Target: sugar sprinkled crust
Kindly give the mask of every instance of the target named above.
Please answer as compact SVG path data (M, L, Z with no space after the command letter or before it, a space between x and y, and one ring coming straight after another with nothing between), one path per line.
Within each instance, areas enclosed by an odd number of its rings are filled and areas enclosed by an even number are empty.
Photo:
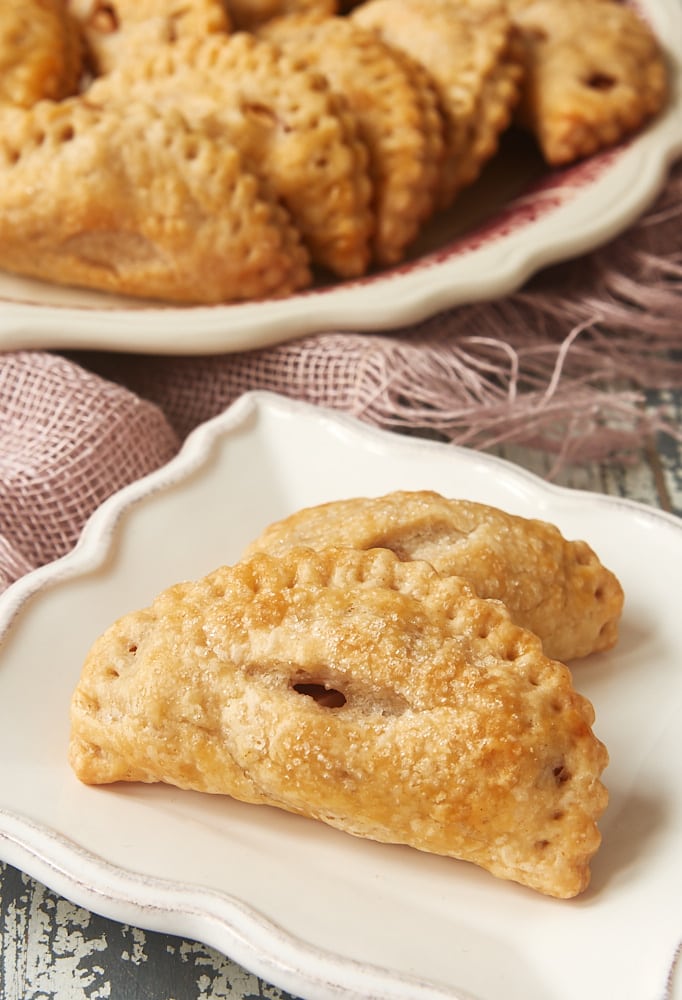
M242 32L230 36L181 39L175 45L158 48L94 82L88 93L90 103L123 108L137 100L179 108L188 119L225 136L236 146L247 169L262 176L287 207L314 262L344 277L360 275L368 265L373 220L370 203L371 187L367 169L367 154L355 121L342 96L333 93L324 79L264 39Z
M119 293L208 302L286 294L309 282L308 257L295 228L278 202L245 170L238 151L227 141L190 126L178 112L136 104L124 114L91 106L75 98L60 102L41 101L28 112L13 108L0 109L0 266L60 283L107 289Z
M668 87L664 54L650 28L631 6L608 0L509 0L513 19L521 36L524 66L524 81L518 118L535 136L546 160L553 165L562 165L614 145L641 126L659 112L666 100Z
M427 559L439 572L465 577L481 597L503 600L516 622L540 635L547 655L566 661L608 648L616 644L624 594L616 576L602 564L587 542L566 539L555 526L544 521L516 516L482 503L446 498L432 491L397 491L381 497L340 500L300 510L266 528L247 548L247 557L260 550L280 554L294 546L324 547L338 544L363 549L386 546L403 559Z
M501 877L563 899L581 892L590 880L589 862L601 842L597 822L608 797L600 779L608 753L592 731L593 706L574 690L568 668L543 656L538 638L514 625L500 602L480 600L461 578L439 576L426 562L402 562L388 550L297 549L278 559L264 554L168 589L148 608L120 619L92 646L73 697L70 761L83 782L155 781L272 805L317 819L352 834L470 861Z

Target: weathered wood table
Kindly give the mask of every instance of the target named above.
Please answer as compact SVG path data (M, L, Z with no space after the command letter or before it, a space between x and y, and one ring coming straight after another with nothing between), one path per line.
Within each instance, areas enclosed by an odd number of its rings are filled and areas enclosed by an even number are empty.
M254 1000L260 998L279 1000L288 995L244 970L223 955L201 944L117 923L76 906L14 868L0 863L0 1000L172 1000ZM638 462L626 467L616 464L568 469L556 480L566 486L627 497L682 516L682 444L667 439L648 441ZM517 450L504 456L544 476L548 463L539 456ZM682 393L662 393L651 402L665 404L682 427Z

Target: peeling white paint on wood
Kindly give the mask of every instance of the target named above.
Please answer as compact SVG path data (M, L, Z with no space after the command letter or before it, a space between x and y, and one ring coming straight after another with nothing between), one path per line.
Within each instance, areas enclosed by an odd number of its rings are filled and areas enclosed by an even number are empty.
M0 1000L170 1000L292 1000L286 994L243 969L224 955L202 944L144 930L104 919L60 897L28 876L0 861Z
M19 882L22 888L0 911L2 915L2 963L0 975L0 996L5 1000L30 1000L55 996L62 1000L102 1000L111 996L110 984L105 980L103 967L92 959L107 948L105 934L91 928L92 917L87 911L56 896L43 886L19 873Z

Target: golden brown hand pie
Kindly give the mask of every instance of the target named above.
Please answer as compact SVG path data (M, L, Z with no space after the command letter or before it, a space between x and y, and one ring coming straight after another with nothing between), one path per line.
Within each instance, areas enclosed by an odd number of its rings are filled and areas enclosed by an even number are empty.
M630 5L612 0L510 0L512 16L523 43L525 76L517 117L535 136L546 160L553 165L563 164L611 146L639 128L661 109L666 100L668 85L664 54L650 28Z
M337 545L366 549L386 546L403 559L425 559L441 573L459 575L467 579L481 597L503 600L516 623L540 635L547 655L566 661L615 645L623 603L621 584L584 541L567 541L555 526L543 521L519 517L490 506L460 499L448 499L429 491L398 491L379 498L351 498L301 510L267 528L247 549L246 556L262 550L278 554L301 544L315 548Z
M285 294L309 282L308 257L282 207L245 168L237 151L228 141L188 126L179 113L135 104L123 114L98 109L75 97L58 103L42 101L29 110L7 108L0 112L0 268L57 282L174 301L211 302Z
M60 99L77 92L81 67L81 43L76 24L65 11L63 0L2 0L0 7L0 104L5 102L27 108L43 98Z
M408 53L428 71L436 86L445 118L445 155L440 187L439 204L443 207L449 205L462 188L476 180L483 166L497 151L500 134L509 124L520 94L521 58L509 14L502 0L368 0L355 8L349 16L357 24L376 31L385 42Z
M123 62L142 57L156 46L173 42L184 37L202 37L207 34L228 32L231 26L223 0L68 0L70 11L80 26L87 48L92 70L97 74L108 73Z
M314 262L343 277L357 276L365 270L369 259L372 219L366 147L358 134L356 122L341 96L333 93L319 73L313 73L264 39L242 32L229 36L180 39L176 44L152 50L147 57L122 65L118 71L96 80L88 92L89 102L124 109L137 100L179 109L189 121L215 134L226 136L238 149L247 170L263 177L288 209Z
M374 260L381 265L396 263L403 258L405 251L435 207L436 189L442 168L443 144L443 123L434 86L423 68L404 53L386 45L372 32L364 30L347 18L336 17L315 21L301 17L277 18L262 29L261 34L287 50L295 58L323 74L335 92L342 94L358 123L360 134L367 147L373 194L374 231L372 239Z
M574 690L568 668L543 656L537 636L516 627L500 602L479 600L461 578L439 576L426 562L404 562L384 550L295 550L278 559L261 553L249 561L219 569L201 580L170 587L148 608L121 618L92 646L73 697L70 762L83 782L158 781L274 806L320 820L352 834L466 860L552 896L571 897L585 888L589 879L589 863L601 840L596 823L608 796L600 780L608 755L592 730L593 706Z

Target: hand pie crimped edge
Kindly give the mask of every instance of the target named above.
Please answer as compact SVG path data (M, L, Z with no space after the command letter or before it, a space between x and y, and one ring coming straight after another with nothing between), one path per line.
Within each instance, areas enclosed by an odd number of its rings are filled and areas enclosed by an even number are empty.
M429 560L439 572L466 577L481 596L504 601L517 623L541 635L547 654L567 662L615 646L624 602L623 590L615 574L602 564L594 550L584 541L566 539L556 526L540 520L512 515L498 508L458 498L449 498L429 490L398 490L380 497L353 497L300 509L266 527L245 549L245 558L260 550L280 554L297 545L320 547L336 544L365 548L388 547L403 559L417 558Z
M499 137L509 124L520 95L521 63L510 16L502 0L462 0L458 4L447 0L367 0L350 11L350 18L367 29L376 31L385 42L403 50L422 65L436 85L445 121L445 150L438 203L441 208L448 207L462 189L475 182L485 163L497 152Z
M435 208L438 181L442 168L443 146L443 123L435 87L423 67L404 52L383 42L376 33L363 28L349 18L310 19L300 17L278 18L264 26L259 35L286 49L298 61L302 61L325 76L333 90L344 97L357 120L361 137L367 146L373 193L374 230L372 239L374 260L383 266L403 260L405 252ZM367 101L367 93L372 93L372 102Z

